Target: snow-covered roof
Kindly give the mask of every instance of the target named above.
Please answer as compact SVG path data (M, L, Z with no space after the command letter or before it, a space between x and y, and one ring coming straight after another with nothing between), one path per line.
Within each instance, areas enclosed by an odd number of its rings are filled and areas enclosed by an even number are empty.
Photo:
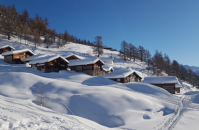
M18 53L29 52L34 55L35 55L33 52L28 49L21 49L23 50L18 50L10 51L2 53L2 56L10 55Z
M102 69L105 71L110 71L112 68L114 70L112 66L104 65L103 64Z
M60 58L64 60L64 61L68 63L70 62L63 57L59 55L53 55L49 56L43 57L30 61L29 64L36 64L49 62L55 59Z
M178 84L179 83L178 79L174 76L163 76L159 77L145 77L143 81L142 80L143 83L158 84L168 84L166 83L172 84L170 83Z
M105 62L108 61L114 61L114 58L108 57L101 57L100 59Z
M46 64L39 64L36 66L44 66Z
M70 60L69 66L85 65L92 64L93 64L97 62L97 61L101 61L103 64L104 66L104 62L98 58L89 58L89 59L75 60Z
M83 57L77 55L72 53L69 53L65 55L62 56L66 58L73 56L75 56L80 59L83 59Z
M179 82L178 84L175 84L175 88L182 88L182 86Z
M15 50L15 48L9 45L3 45L5 46L0 46L0 49L8 47L13 48L11 49Z
M103 77L108 78L124 78L131 74L135 72L135 73L141 77L142 76L138 74L137 71L133 70L130 68L126 69L124 69L116 70L111 73L108 74Z
M49 56L46 54L37 54L39 55L34 55L30 57L23 59L23 61L31 61L39 58Z

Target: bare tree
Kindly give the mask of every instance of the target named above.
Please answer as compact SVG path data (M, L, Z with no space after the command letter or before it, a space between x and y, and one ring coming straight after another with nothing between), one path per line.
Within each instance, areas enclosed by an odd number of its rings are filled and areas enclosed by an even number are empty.
M16 33L17 15L16 8L14 6L10 7L11 6L5 7L7 6L1 6L0 17L1 21L0 19L0 24L1 28L0 28L2 33L6 35L7 35L8 40L10 40L11 34L12 36L15 31Z
M100 36L96 36L95 39L93 49L93 53L98 55L98 57L103 54L103 48L102 37Z
M128 49L128 44L125 40L121 43L120 54L122 58L123 56L124 61L126 61L128 53L127 47Z
M145 49L141 46L138 47L139 57L142 63L143 60Z
M148 66L149 66L151 58L151 55L149 51L147 49L145 52L146 61Z
M36 48L38 43L41 43L41 40L39 35L36 29L34 29L33 32L33 34L32 34L34 37L35 48Z

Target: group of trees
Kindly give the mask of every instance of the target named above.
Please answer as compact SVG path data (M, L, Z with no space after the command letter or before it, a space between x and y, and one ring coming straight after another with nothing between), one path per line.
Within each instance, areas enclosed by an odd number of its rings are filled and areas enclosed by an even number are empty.
M95 43L89 41L84 39L82 40L69 34L65 29L65 33L57 33L55 29L50 29L49 26L48 18L41 18L38 13L34 18L30 18L28 12L25 8L25 10L21 12L17 12L17 11L14 5L12 6L8 6L0 5L0 34L2 34L6 35L9 41L12 36L17 36L20 40L21 41L22 39L26 41L24 42L29 45L30 41L35 43L35 48L39 44L43 42L46 46L48 49L51 44L56 43L58 48L61 47L69 42L73 42L77 43L91 46L95 46Z
M8 6L0 5L0 34L2 34L6 35L8 40L13 36L17 36L20 40L24 39L26 44L30 43L30 41L35 43L35 47L39 44L43 42L46 46L48 49L51 44L56 43L58 48L61 47L69 42L73 42L77 43L91 46L95 46L95 44L94 43L84 39L83 40L78 38L71 35L65 30L65 32L63 33L57 33L55 29L50 29L49 26L48 18L41 18L38 13L34 18L30 18L29 15L28 11L26 9L22 12L17 12L17 11L14 5L12 6ZM41 37L45 38L42 41Z
M30 41L35 43L35 47L42 42L45 43L47 48L53 43L57 43L57 46L60 47L64 45L68 42L77 42L81 44L92 45L94 44L89 41L83 40L78 39L75 37L71 35L66 31L63 33L57 33L55 29L50 29L49 26L48 18L41 18L38 13L34 18L30 18L29 15L28 11L25 9L22 13L18 12L17 11L14 5L12 6L8 6L0 5L0 33L4 35L6 35L8 40L13 36L17 36L20 40L23 39L27 45ZM45 38L42 41L41 37Z
M196 75L192 70L188 69L188 70L181 64L180 64L175 60L171 61L168 55L166 54L163 55L162 53L157 50L156 51L154 55L152 57L151 55L149 51L149 50L144 49L142 46L136 47L132 44L125 41L123 41L122 43L121 41L120 55L124 61L131 60L133 60L135 63L135 59L146 62L146 63L148 67L146 68L149 72L150 69L153 73L153 75L158 75L158 76L162 75L162 72L164 72L168 74L170 76L175 76L179 78L180 80L185 81L186 81L194 86L199 86L199 76Z
M132 60L132 58L135 63L135 59L138 59L142 61L140 62L144 61L148 63L149 63L149 58L150 60L151 55L149 51L144 49L144 47L140 46L138 48L133 45L134 44L128 43L125 41L124 40L121 44L120 55L124 60L124 61L128 60Z

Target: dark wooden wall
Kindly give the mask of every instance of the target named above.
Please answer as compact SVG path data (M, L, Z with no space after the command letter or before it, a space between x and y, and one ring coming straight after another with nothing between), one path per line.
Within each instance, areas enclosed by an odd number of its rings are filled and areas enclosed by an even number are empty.
M97 62L98 63L86 65L82 65L72 66L70 67L72 71L73 70L78 72L82 72L86 70L102 70L102 64L101 64Z
M129 75L124 78L116 78L114 79L112 78L110 79L121 83L136 82L140 82L141 81L141 77L140 77L134 73L133 73Z
M66 70L68 66L68 62L67 64L63 59L59 58L55 59L55 60L45 63L45 72L59 72L61 70ZM42 69L42 67L38 67L38 69Z
M178 93L180 93L180 88L175 88L175 91Z
M175 84L152 84L154 85L162 88L166 90L172 94L175 94Z

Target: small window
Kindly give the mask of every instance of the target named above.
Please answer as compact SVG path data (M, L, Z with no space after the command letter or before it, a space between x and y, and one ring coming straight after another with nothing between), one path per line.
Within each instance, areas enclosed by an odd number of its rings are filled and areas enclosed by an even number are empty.
M117 79L118 82L120 82L120 79Z

